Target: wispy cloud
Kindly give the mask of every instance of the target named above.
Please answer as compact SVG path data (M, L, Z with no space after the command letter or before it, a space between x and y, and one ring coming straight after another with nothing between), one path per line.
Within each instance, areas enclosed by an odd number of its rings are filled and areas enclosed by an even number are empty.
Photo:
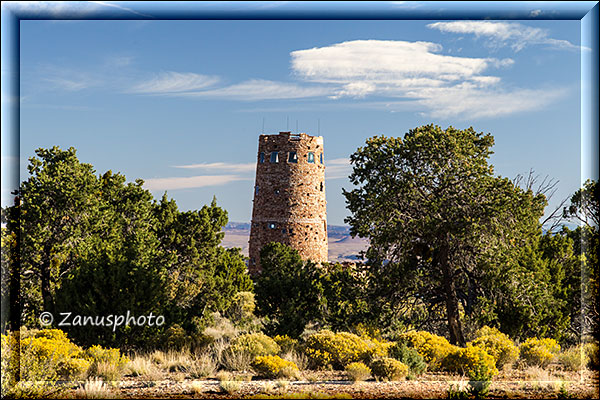
M292 83L281 82L259 79L253 79L236 84L207 90L192 90L173 92L167 94L183 97L192 97L219 98L248 101L279 99L293 99L315 97L327 95L332 93L332 89L327 87L319 86L313 86L307 87ZM160 92L156 91L154 93L160 94ZM152 93L150 90L146 93Z
M91 3L97 4L102 6L115 8L141 16L146 17L153 17L150 15L141 13L134 10L130 8L124 7L120 5L109 2L99 1L91 1Z
M252 179L251 178L235 175L202 175L204 176L180 177L154 178L146 179L144 183L145 188L152 191L185 189L196 188L211 186L221 186L236 181Z
M48 83L55 88L56 88L68 91L78 91L92 87L97 85L97 82L93 79L86 76L82 76L70 78L56 76L52 77L47 77L43 80Z
M92 2L55 1L15 1L13 2L6 2L6 7L13 10L35 14L51 15L55 17L67 14L71 16L86 16L97 11L101 6Z
M256 165L255 163L238 163L240 164L218 162L216 163L206 163L183 165L179 165L173 166L174 168L191 169L214 170L226 171L239 172L251 172L255 171Z
M526 89L518 88L511 90L506 90L498 88L492 89L482 89L470 84L465 84L450 88L441 89L437 88L427 89L419 92L407 93L418 99L414 101L430 111L421 114L438 118L447 118L456 116L467 115L471 118L484 118L504 116L511 114L538 110L548 105L567 94L567 89L562 88L540 89ZM406 104L400 104L401 108Z
M487 43L489 47L496 47L509 46L514 50L518 52L528 46L535 45L547 45L556 48L571 50L580 50L579 46L573 44L566 40L554 39L550 37L546 29L530 27L516 22L476 21L455 21L453 22L439 22L428 24L427 27L445 32L467 34L473 34L477 37L486 37L490 39Z
M192 91L209 87L215 84L219 81L219 77L198 74L194 73L182 73L169 71L163 72L150 79L135 85L129 91L134 93L157 94L173 94Z
M347 178L352 173L352 169L349 158L337 158L339 159L326 160L325 177L328 180Z

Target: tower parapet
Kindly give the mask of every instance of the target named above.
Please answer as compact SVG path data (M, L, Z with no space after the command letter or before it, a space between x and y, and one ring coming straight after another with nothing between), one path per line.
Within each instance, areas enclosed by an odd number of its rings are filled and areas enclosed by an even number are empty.
M260 135L259 139L253 209L249 247L249 272L254 273L260 272L260 250L269 242L280 242L297 250L303 259L326 263L328 250L327 235L324 169L323 136L311 136L304 133L296 134L289 132L282 132L274 135Z

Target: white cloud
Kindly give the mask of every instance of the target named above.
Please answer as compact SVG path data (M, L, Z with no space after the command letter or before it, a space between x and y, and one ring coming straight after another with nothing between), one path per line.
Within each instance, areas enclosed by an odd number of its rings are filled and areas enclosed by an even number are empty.
M204 97L227 98L241 100L251 100L290 99L314 97L326 95L333 93L331 88L319 86L304 87L293 83L280 82L260 79L254 79L225 87L202 91L180 93L182 96L199 97Z
M45 78L44 80L49 83L53 86L57 88L71 92L76 92L80 90L86 89L90 87L95 86L96 82L92 80L84 78L82 79L72 79L57 77L50 78Z
M120 5L108 2L100 1L15 1L13 2L7 2L6 6L10 9L18 11L42 15L50 15L54 17L68 16L72 17L76 16L87 17L98 12L104 7L115 8L130 13L146 17L152 17L152 16L138 12L130 8L124 7Z
M339 85L331 98L352 97L360 98L369 95L376 95L396 97L403 97L408 90L455 85L467 80L477 81L480 85L498 83L501 78L490 76L479 76L484 71L493 67L505 67L512 64L514 60L506 59L457 57L438 54L443 49L439 44L427 42L386 41L378 40L356 40L319 48L295 51L291 53L293 69L297 76L308 81Z
M55 65L42 65L37 68L36 74L46 85L45 89L72 91L79 91L93 87L99 86L103 80L95 73L88 71L80 71L75 69L63 67ZM35 89L37 90L41 90L43 85L36 84ZM29 83L30 79L25 78L24 81Z
M6 7L12 10L36 14L50 15L56 17L67 14L71 16L87 16L97 11L101 6L92 2L53 1L15 1L13 2L6 2Z
M539 17L537 16L541 15L542 11L539 9L535 9L537 10L533 10L530 12L530 16L536 18L534 17Z
M515 61L510 59L457 57L440 54L442 50L440 45L428 42L416 42L369 40L357 40L324 47L291 52L293 70L298 76L309 81L339 85L338 89L329 97L336 99L347 97L360 98L370 96L386 97L393 100L385 102L360 103L367 107L383 108L392 111L420 111L424 115L446 118L453 117L483 118L539 109L563 95L565 90L502 89L500 77L487 74L489 69L510 67ZM341 176L338 172L340 165L335 165L331 176Z
M103 6L115 8L138 15L146 17L152 17L152 16L138 12L130 8L124 7L117 4L109 3L111 2L97 1L91 1L91 3L94 3Z
M146 179L144 183L145 188L152 191L197 188L211 186L218 186L227 184L235 181L246 180L250 178L243 177L236 175L206 175L202 176L182 177L155 178Z
M487 37L491 40L487 44L493 47L507 46L508 45L517 52L530 45L547 45L558 48L573 50L578 50L581 48L573 44L566 40L561 40L550 38L547 30L539 28L530 27L519 23L513 22L479 21L456 21L452 22L440 22L428 24L427 27L445 32L469 34L473 34L477 37Z
M183 73L168 71L170 72L163 72L151 79L137 84L130 89L130 92L152 94L171 94L202 89L213 85L219 81L219 77L203 75L194 73Z
M485 118L503 116L520 112L535 111L548 105L566 94L566 89L515 89L511 90L493 89L482 89L472 84L466 83L455 87L439 89L433 88L407 94L416 98L415 102L430 110L422 114L438 118L445 118L457 116L467 116L471 118Z
M239 172L251 172L255 171L256 165L255 163L245 163L235 164L229 163L218 162L214 163L206 163L183 165L179 165L173 166L174 168L191 169L217 170Z
M351 174L352 170L349 158L337 158L339 159L326 160L325 177L328 180L347 178Z
M402 81L408 79L425 77L431 79L458 80L476 75L489 67L491 63L498 62L494 59L457 57L438 54L443 48L438 44L427 42L416 42L373 40L356 40L332 45L326 47L295 51L291 53L293 70L303 78L311 81L343 83L349 80L361 80L371 82L379 82Z

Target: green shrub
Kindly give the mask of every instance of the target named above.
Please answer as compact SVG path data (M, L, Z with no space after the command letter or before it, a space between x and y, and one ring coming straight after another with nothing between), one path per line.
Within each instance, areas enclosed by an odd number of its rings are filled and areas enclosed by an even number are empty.
M530 338L520 345L520 358L527 365L539 366L545 368L557 355L560 351L560 346L554 339L548 338L540 339L534 338Z
M405 343L396 343L388 349L389 357L390 357L395 359L405 364L409 367L411 373L416 375L420 375L426 371L427 365L424 360L422 356L418 353L416 349L407 347Z
M164 335L165 336L164 341L166 348L172 350L182 350L190 346L191 340L189 336L183 328L179 324L174 324L167 329Z
M559 353L557 357L558 362L564 369L572 371L580 371L583 366L587 364L587 356L583 347L584 346L574 346L570 348Z
M482 348L468 344L466 348L457 348L446 357L443 362L443 368L449 371L466 375L470 378L469 383L471 387L471 393L478 398L487 395L492 378L498 373L495 363L495 359Z
M427 364L430 370L438 370L441 366L442 362L446 356L456 349L456 346L451 345L445 338L425 331L411 331L399 335L398 342L401 343L405 343L407 346L415 348L417 351L423 358Z
M352 381L357 382L363 381L367 379L371 376L371 369L362 362L355 362L348 364L345 368L346 372Z
M84 357L90 362L89 375L92 376L100 377L107 381L116 381L124 374L125 367L130 361L127 357L121 354L119 349L113 348L104 348L98 345L95 345L85 350Z
M375 358L387 355L387 349L391 344L360 336L346 332L334 333L328 330L324 330L311 335L306 340L304 346L304 351L313 367L320 368L331 366L336 369L341 370L347 365L353 362L363 362L368 363Z
M476 339L469 343L475 346L477 346L482 348L495 359L495 364L498 369L503 368L505 365L510 366L517 360L519 353L519 349L508 336L497 329L485 326L476 332Z
M249 354L252 357L278 354L281 350L278 344L270 337L262 333L248 333L239 336L233 339L228 350L234 353L240 352Z
M599 357L599 349L598 342L588 342L583 345L585 353L587 357L587 368L598 370L600 366Z
M268 355L266 356L257 356L252 363L252 367L260 376L271 379L278 378L297 378L299 375L299 369L293 362L287 361L277 356Z
M372 361L371 366L372 375L379 380L387 380L391 381L403 379L408 374L409 368L407 365L397 360L390 358L384 357Z

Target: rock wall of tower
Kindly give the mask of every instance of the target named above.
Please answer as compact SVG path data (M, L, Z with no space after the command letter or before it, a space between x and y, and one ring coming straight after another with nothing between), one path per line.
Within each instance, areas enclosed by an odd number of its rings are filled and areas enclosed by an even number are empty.
M251 272L260 272L260 249L270 242L281 242L297 250L303 259L319 262L327 261L326 199L325 194L323 138L310 136L303 133L295 135L288 132L282 132L277 135L260 135L259 140L253 210L249 249L249 268Z

